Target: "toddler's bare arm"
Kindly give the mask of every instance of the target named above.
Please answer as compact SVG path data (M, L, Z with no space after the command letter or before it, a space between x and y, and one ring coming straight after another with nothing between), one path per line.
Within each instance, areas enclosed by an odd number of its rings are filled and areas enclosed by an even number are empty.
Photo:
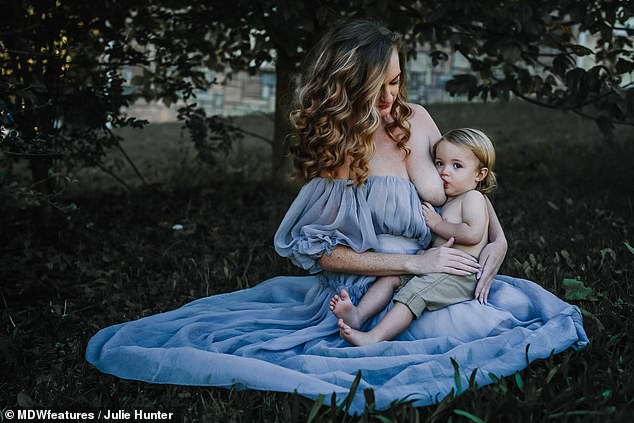
M469 246L476 245L482 241L488 228L488 213L486 200L480 192L474 190L466 193L462 199L461 207L462 223L450 223L441 218L428 204L423 204L423 211L428 225L431 230L442 238L448 239L454 236L456 244Z

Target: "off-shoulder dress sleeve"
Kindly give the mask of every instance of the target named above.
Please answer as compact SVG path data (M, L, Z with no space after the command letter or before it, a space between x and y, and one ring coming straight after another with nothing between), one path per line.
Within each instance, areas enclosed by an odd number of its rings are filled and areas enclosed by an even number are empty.
M320 272L319 259L325 252L328 256L337 245L344 245L359 253L375 248L378 244L370 210L366 201L365 186L351 186L349 181L314 178L302 188L283 219L275 235L274 243L277 254L289 258L293 264L312 273Z

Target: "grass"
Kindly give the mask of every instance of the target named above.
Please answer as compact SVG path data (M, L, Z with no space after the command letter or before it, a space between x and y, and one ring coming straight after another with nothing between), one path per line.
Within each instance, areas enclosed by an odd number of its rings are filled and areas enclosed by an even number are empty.
M83 358L86 342L99 328L178 307L196 298L251 286L278 274L302 274L273 252L272 236L293 195L278 192L246 173L229 170L190 174L187 160L153 160L154 166L169 166L171 172L156 172L155 179L168 174L164 183L154 179L150 186L127 193L106 189L86 189L100 180L88 181L68 199L77 203L78 211L68 215L54 215L45 227L36 209L12 209L10 203L0 205L4 217L0 230L3 242L1 260L0 409L37 408L80 411L145 409L176 412L176 421L314 421L527 421L631 421L634 416L634 353L631 346L634 329L634 252L627 248L634 245L633 170L634 137L628 132L616 146L578 139L576 130L596 139L596 134L569 116L539 127L528 124L534 114L509 113L514 120L472 115L473 109L455 106L453 119L448 106L432 112L442 127L460 126L462 119L492 126L497 145L499 190L493 200L511 245L501 272L537 281L547 289L581 307L591 344L582 351L570 351L536 362L514 376L476 390L474 386L458 397L449 397L436 405L420 409L403 402L379 413L370 406L363 416L346 417L341 409L332 409L293 394L150 384L122 380L96 371ZM183 232L172 231L173 224L183 224Z

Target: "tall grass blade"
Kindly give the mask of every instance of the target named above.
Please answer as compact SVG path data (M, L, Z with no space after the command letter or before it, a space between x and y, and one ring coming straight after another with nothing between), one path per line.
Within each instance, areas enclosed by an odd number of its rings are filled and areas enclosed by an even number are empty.
M572 416L600 416L612 414L617 410L613 407L608 407L605 411L597 410L574 410L550 414L548 417L550 419Z
M625 240L624 244L629 251L633 254L634 254L634 247L633 247L626 241Z
M551 369L547 375L546 380L547 385L553 378L558 371L559 370L559 366L556 366Z
M454 410L455 415L456 414L465 417L470 420L476 423L485 423L485 421L474 415L466 411L459 409Z
M370 410L374 409L375 399L374 392L372 388L367 388L365 389L364 390L364 395L367 406Z
M310 411L308 416L307 423L311 423L319 411L321 407L323 404L325 398L323 394L319 394L315 400L315 401Z
M454 368L454 376L456 388L457 389L456 393L457 395L461 393L462 391L462 386L459 369L459 365L458 364L453 357L450 357L451 362Z
M471 374L469 378L469 388L473 389L473 390L477 389L477 383L475 380L475 379L477 375L478 368L475 368Z
M454 387L438 404L432 415L426 420L430 423L433 423L439 420L442 416L444 412L449 406L454 397ZM444 418L443 422L447 420Z
M359 384L361 380L362 376L361 370L359 370L351 386L350 390L343 403L343 411L347 414L349 410L357 391Z
M331 399L330 411L331 419L333 422L337 420L337 408L338 410L336 399L336 394L333 392Z

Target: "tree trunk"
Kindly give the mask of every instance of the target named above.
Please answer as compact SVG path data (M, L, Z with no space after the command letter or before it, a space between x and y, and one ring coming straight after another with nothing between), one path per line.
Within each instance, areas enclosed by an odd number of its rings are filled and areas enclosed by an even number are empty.
M275 101L274 132L272 151L272 185L287 187L291 185L290 181L291 161L289 155L289 150L288 135L291 131L291 126L289 116L295 88L295 82L294 63L288 56L282 47L276 50L277 55L276 66L276 97Z

